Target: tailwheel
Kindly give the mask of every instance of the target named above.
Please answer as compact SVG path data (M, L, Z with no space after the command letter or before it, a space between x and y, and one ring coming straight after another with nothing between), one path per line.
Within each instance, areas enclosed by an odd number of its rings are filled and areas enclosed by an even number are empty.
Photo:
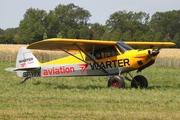
M108 87L113 88L125 88L125 83L123 78L119 76L115 75L116 76L112 76L109 80L108 83Z
M147 88L148 87L148 83L147 79L143 76L142 75L139 75L135 76L131 82L131 87L134 88L139 88L137 87L143 88Z

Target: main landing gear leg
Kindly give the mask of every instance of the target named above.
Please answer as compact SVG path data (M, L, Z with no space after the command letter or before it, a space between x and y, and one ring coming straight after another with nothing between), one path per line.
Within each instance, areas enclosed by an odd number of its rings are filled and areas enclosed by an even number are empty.
M134 77L129 73L128 74L132 79L131 81L131 79L126 76L128 75L124 76L125 79L131 82L131 87L134 88L139 88L137 87L143 88L147 88L148 87L148 83L147 79L143 76L142 75L138 75Z
M32 77L28 77L26 78L21 82L19 83L21 84L25 82L30 78Z

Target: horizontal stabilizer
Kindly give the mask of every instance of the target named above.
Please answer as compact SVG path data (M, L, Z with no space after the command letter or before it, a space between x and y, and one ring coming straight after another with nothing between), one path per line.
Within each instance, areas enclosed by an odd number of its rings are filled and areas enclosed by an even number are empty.
M29 71L33 70L40 69L40 67L32 67L30 68L7 68L4 70L9 71L13 71L11 72L16 71Z

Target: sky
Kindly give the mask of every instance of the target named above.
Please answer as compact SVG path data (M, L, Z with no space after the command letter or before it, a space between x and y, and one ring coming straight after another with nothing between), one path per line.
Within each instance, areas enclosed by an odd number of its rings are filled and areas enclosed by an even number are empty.
M29 8L37 8L41 10L46 10L47 14L50 10L54 10L54 9L57 5L62 4L66 5L72 3L90 12L92 16L91 15L89 23L93 23L97 22L103 25L105 25L106 20L109 19L110 15L118 11L127 10L127 11L140 12L140 11L151 14L149 15L151 16L157 12L163 12L175 10L180 10L180 0L0 0L0 28L2 29L13 28L18 27L20 22L23 18L23 16Z

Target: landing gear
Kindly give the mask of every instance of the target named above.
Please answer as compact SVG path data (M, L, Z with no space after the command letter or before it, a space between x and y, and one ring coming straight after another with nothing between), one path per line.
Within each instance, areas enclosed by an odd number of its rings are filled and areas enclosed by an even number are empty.
M123 78L117 75L114 76L113 76L109 79L108 83L108 87L113 88L125 88L125 83Z
M26 78L21 82L19 83L21 84L25 82L30 78L32 77L28 77Z
M147 88L148 87L148 83L147 79L143 76L142 75L139 75L135 76L131 82L131 87L134 88L139 88L137 87L143 88Z
M148 87L148 83L147 79L143 76L142 75L138 75L134 77L129 73L125 74L127 75L123 75L125 76L123 77L116 75L115 75L111 77L110 78L108 82L108 87L113 88L125 88L125 84L124 79L125 79L131 82L131 87L134 88L138 88L138 87L142 89L142 88L146 88ZM131 80L128 76L127 78L128 74L131 78Z

